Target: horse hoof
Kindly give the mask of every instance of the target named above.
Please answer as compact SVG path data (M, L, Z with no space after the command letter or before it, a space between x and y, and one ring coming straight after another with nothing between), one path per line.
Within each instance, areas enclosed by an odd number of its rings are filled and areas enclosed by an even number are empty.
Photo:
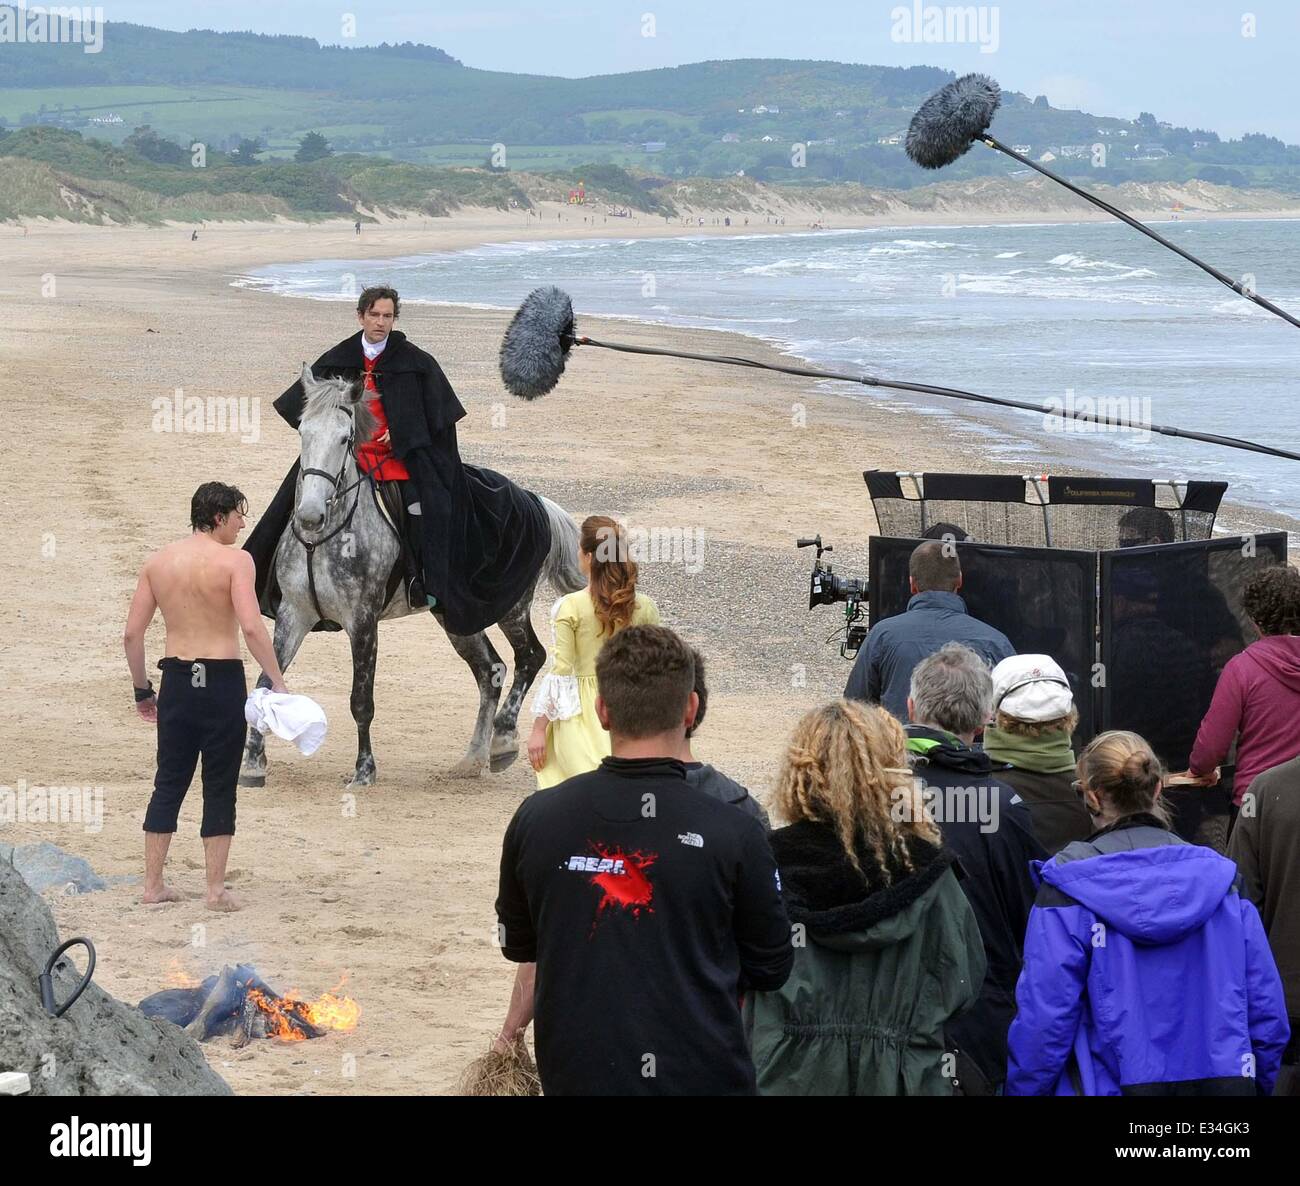
M449 770L449 777L461 779L477 778L481 776L484 764L481 759L466 756Z
M377 772L372 768L368 770L356 771L342 778L346 789L353 790L372 786L376 783Z
M266 775L265 771L257 772L247 772L241 771L238 780L238 785L242 787L257 788L261 788L265 786L266 780Z
M520 757L518 748L492 755L489 764L489 770L493 773L499 773L510 767Z

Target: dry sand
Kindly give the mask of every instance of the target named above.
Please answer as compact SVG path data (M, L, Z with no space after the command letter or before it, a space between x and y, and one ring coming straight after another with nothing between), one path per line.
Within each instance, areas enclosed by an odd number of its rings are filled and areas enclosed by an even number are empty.
M153 779L153 731L134 716L120 634L136 571L147 552L186 531L189 494L210 477L239 483L257 513L296 455L296 438L269 407L298 367L355 328L346 305L283 300L230 286L244 268L289 259L385 257L521 237L522 216L472 212L450 220L382 224L354 237L350 225L213 225L190 243L188 229L1 228L0 343L10 368L10 429L4 436L3 672L8 705L0 726L0 784L103 787L103 828L23 822L0 832L9 843L46 839L88 858L101 875L126 879L141 872L143 814ZM476 702L472 680L431 618L386 623L382 631L373 734L380 781L347 813L342 784L356 751L347 701L350 664L342 635L312 635L288 674L289 686L322 702L333 725L327 745L309 760L272 738L268 787L242 793L229 882L248 904L240 914L219 917L203 911L198 787L186 802L168 870L194 900L155 908L138 906L139 884L122 879L100 894L51 897L63 935L90 934L99 949L98 982L132 1002L185 975L201 977L232 961L252 962L274 986L316 996L342 976L363 1010L357 1030L313 1042L208 1048L211 1062L239 1092L332 1094L446 1091L499 1026L513 971L493 945L496 872L502 830L534 780L524 759L505 773L462 782L447 777L468 739ZM658 600L666 619L709 655L714 694L696 752L765 796L786 733L803 710L841 690L849 667L824 640L838 625L836 609L805 610L811 553L795 551L794 537L818 532L835 545L838 571L865 576L866 538L875 525L860 475L865 468L985 469L984 457L904 406L863 406L786 377L578 350L559 389L538 403L522 404L503 392L495 365L505 314L411 306L400 327L439 358L470 414L459 427L463 456L501 470L581 516L598 511L626 516L632 524L703 531L703 567L692 574L682 562L645 564L642 587ZM154 432L154 399L185 395L259 398L259 439L243 442L238 434ZM586 332L704 351L736 352L734 337L584 320ZM582 224L549 210L531 234L681 233L679 226ZM545 639L550 590L538 596L534 618ZM147 641L150 664L162 653L157 625ZM1237 527L1280 522L1252 512ZM751 356L778 357L760 343L745 343Z

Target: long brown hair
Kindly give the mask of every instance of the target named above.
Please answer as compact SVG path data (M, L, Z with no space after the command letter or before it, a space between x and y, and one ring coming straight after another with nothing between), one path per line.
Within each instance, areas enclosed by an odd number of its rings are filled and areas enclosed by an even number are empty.
M787 746L772 800L779 815L789 823L810 819L833 827L851 863L862 873L857 851L859 841L874 854L886 882L899 866L910 873L915 867L906 843L911 835L939 845L940 831L921 805L921 795L908 766L905 733L896 719L881 707L839 698L807 713L797 724Z
M634 611L638 566L628 558L628 548L625 533L615 520L607 516L593 515L585 519L581 527L580 548L591 559L591 595L602 634L612 634L629 625Z

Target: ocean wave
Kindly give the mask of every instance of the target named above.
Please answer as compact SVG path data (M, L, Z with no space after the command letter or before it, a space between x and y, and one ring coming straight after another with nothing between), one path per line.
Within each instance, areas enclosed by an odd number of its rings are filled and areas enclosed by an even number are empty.
M1004 251L996 254L994 258L1001 259L1009 259L1018 257L1023 254L1023 251Z

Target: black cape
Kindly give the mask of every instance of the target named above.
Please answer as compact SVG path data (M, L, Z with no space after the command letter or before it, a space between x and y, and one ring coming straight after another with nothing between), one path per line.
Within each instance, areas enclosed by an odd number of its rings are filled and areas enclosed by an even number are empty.
M551 541L548 517L538 497L491 470L461 463L455 425L466 413L435 358L410 343L401 331L393 331L374 369L375 384L383 400L394 455L406 465L420 503L423 530L422 565L426 591L434 596L447 629L456 634L473 634L498 621L524 596L546 559ZM296 461L244 546L255 560L258 592L264 612L274 617L276 599L273 588L274 557L293 512L299 465ZM365 376L361 331L322 354L311 369L318 378ZM273 403L278 414L297 430L305 399L301 382L297 381Z

